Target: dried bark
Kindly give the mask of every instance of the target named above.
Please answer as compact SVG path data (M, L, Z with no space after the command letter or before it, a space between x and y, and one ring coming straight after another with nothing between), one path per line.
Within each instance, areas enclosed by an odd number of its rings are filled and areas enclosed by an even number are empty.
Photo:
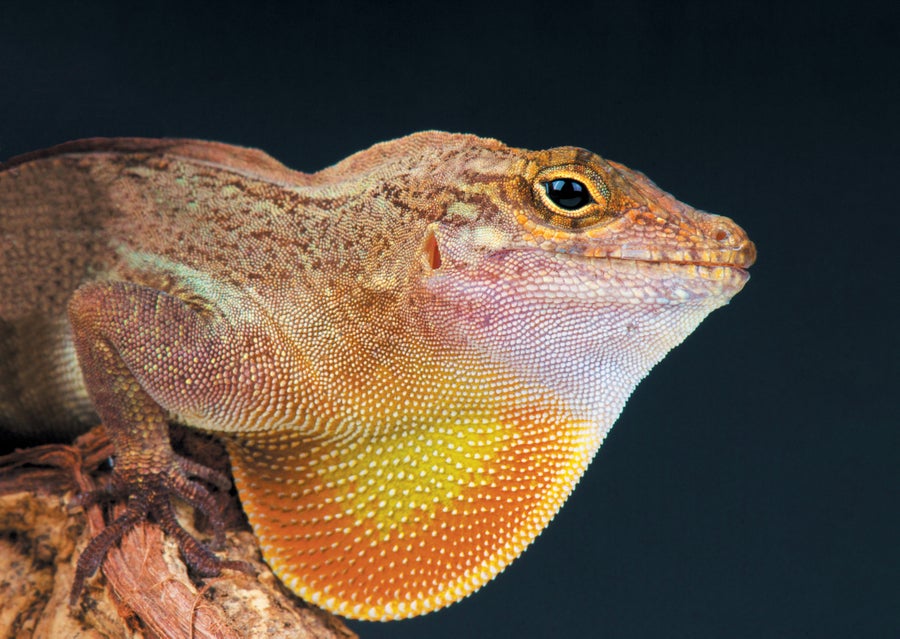
M91 579L75 607L69 607L68 600L78 556L90 539L104 527L104 507L78 508L77 496L96 487L91 473L105 462L111 451L100 426L70 445L50 445L21 450L0 458L0 602L0 637L66 637L82 639L119 638L275 638L344 639L356 636L338 619L301 601L286 590L261 560L255 540L242 516L235 495L227 496L229 520L226 548L218 554L226 559L250 562L257 571L257 576L228 570L219 577L195 582L188 574L175 543L153 523L140 524L110 551L100 573ZM217 468L228 467L222 448L204 438L182 433L177 437L194 458ZM190 529L191 510L186 507L179 511L179 518Z

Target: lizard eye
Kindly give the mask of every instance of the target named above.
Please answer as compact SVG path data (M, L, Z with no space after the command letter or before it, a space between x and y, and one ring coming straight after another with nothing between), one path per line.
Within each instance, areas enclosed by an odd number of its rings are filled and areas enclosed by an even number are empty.
M597 172L584 165L574 163L548 167L539 171L533 182L535 210L538 215L553 226L569 229L578 229L599 223L608 216L610 192L605 182Z
M582 183L576 180L569 178L561 178L544 182L544 186L548 197L552 202L561 208L569 211L573 211L581 208L592 202L593 200L586 186Z

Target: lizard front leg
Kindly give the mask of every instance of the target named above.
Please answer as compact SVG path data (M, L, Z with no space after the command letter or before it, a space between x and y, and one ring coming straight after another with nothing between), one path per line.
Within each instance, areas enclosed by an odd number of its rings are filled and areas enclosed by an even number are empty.
M110 547L135 525L151 515L165 531L175 537L188 564L201 576L217 576L223 567L245 569L242 564L220 560L207 547L193 538L176 520L170 498L178 497L206 515L214 532L213 547L221 547L224 541L223 511L204 485L190 478L196 477L225 489L230 482L217 472L174 454L169 439L168 421L171 411L163 406L190 402L192 384L200 385L201 368L190 363L199 362L206 320L180 298L155 289L126 282L89 283L76 291L68 306L75 347L88 392L114 446L116 459L109 493L114 497L128 497L126 511L91 541L79 559L70 599L76 602L85 580L97 571Z

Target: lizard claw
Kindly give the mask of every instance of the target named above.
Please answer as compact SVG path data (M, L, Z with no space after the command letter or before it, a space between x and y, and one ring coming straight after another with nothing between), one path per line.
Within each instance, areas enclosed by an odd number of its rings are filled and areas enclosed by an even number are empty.
M189 458L176 454L174 455L178 464L185 475L195 477L204 481L212 485L224 493L231 489L231 482L225 474L207 466L199 463Z
M202 577L214 577L219 575L222 569L231 569L248 573L255 574L255 570L250 563L242 561L223 560L212 553L208 546L197 540L178 523L170 502L162 503L162 509L154 514L162 529L176 540L184 558L189 567Z
M144 500L129 500L126 511L97 535L93 537L79 558L77 564L69 599L71 607L77 603L86 580L93 576L104 560L110 548L116 543L132 528L146 517L148 510ZM89 496L96 504L96 498L92 497L99 491L93 491Z
M104 504L127 497L127 493L123 491L122 487L116 485L111 476L105 475L98 480L101 485L97 488L89 491L76 494L70 503L70 509L85 509L98 504Z
M175 539L187 565L201 577L218 576L222 569L232 569L244 572L253 572L251 565L245 562L221 560L210 549L221 550L225 545L225 520L221 506L204 486L188 477L193 476L205 481L222 490L230 488L230 482L225 475L189 459L176 455L173 468L167 473L159 473L150 480L143 474L140 482L130 481L116 470L111 480L105 486L85 494L80 499L81 505L86 506L118 499L128 495L126 510L90 541L78 560L70 596L70 605L76 604L87 579L94 575L105 559L109 549L137 524L148 518L154 519L164 531ZM212 530L213 538L208 545L199 541L178 523L171 501L174 496L186 502L205 516Z

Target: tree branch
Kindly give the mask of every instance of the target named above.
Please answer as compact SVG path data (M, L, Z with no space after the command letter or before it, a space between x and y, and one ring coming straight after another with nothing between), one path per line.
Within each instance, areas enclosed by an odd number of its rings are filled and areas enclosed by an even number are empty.
M90 539L104 528L104 506L95 504L79 510L77 496L96 488L90 472L102 465L112 452L101 426L77 439L73 445L50 445L20 450L0 458L0 602L0 636L31 637L76 637L87 639L138 637L175 639L281 637L308 639L345 639L356 637L339 619L305 603L286 590L261 559L257 546L234 495L227 495L228 530L225 549L218 554L229 560L249 562L256 570L257 576L228 570L219 577L196 582L189 577L176 545L153 523L141 523L109 551L100 576L92 577L74 609L67 604L78 556ZM196 460L227 472L227 457L222 448L210 440L182 429L174 431L173 439ZM183 505L178 512L180 521L190 525L191 509ZM113 506L111 517L122 507Z

